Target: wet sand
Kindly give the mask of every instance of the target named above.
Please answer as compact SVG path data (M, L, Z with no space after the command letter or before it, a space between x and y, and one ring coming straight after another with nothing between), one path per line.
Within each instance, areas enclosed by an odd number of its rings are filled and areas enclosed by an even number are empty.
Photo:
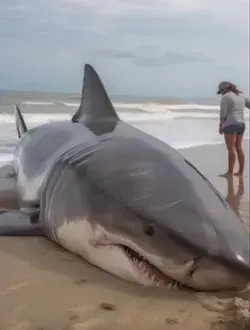
M45 238L40 237L14 238L0 236L0 330L78 330L82 329L105 330L146 329L159 330L164 329L183 330L234 329L240 330L249 328L246 322L247 316L241 317L243 313L247 313L247 304L248 292L238 293L239 298L235 298L235 293L214 294L196 294L189 292L183 292L151 289L137 286L120 280L90 265L81 259L65 251ZM216 176L226 168L226 154L223 146L207 146L209 147L196 148L182 151L211 181L228 199L233 206L240 214L247 226L249 226L249 166L248 162L243 181L239 183L235 177L233 183L234 193L232 189L232 183L223 178ZM5 183L4 179L0 179L0 198ZM244 147L248 153L248 143ZM243 318L236 322L238 316ZM244 301L246 305L244 310Z

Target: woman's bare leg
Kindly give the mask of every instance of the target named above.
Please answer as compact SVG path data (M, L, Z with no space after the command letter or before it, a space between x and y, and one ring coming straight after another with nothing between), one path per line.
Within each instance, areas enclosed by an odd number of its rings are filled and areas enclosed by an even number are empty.
M242 145L243 135L237 135L236 138L235 147L239 164L239 171L234 174L234 175L238 176L242 176L244 171L245 159L244 151L243 150Z
M226 146L227 146L228 154L228 171L220 176L224 176L233 175L233 172L236 159L236 152L235 148L236 138L236 134L224 134Z

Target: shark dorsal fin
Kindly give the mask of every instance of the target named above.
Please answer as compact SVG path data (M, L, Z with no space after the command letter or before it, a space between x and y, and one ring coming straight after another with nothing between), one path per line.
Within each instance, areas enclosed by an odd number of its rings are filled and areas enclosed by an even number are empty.
M86 63L84 70L84 77L80 107L79 108L72 118L72 122L89 123L97 121L118 121L119 118L116 112L100 79L98 75L92 66Z

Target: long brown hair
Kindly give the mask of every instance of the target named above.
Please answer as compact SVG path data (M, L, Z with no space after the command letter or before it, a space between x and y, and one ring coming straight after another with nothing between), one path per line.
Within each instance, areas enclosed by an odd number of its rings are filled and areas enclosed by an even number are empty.
M241 94L243 92L239 90L236 85L235 85L231 83L226 87L227 92L228 91L230 91L236 94L237 95Z

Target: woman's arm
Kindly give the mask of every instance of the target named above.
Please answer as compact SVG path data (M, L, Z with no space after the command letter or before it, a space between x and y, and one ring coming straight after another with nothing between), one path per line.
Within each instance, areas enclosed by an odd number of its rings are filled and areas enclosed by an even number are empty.
M229 101L227 95L223 95L225 96L222 96L220 106L220 126L221 128L227 116L228 112L228 105Z

